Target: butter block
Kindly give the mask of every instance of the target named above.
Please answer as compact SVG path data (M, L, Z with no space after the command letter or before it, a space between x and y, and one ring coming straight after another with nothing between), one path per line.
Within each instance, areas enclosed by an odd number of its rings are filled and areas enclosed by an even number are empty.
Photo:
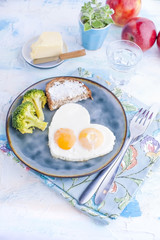
M63 42L61 34L58 32L43 32L38 39L38 40L31 45L31 51L30 55L32 59L36 59L55 56L59 56L63 51Z

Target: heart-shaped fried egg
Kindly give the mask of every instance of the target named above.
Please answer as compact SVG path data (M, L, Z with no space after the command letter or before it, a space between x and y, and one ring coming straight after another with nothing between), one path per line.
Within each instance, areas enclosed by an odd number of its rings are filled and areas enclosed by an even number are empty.
M52 156L58 158L71 161L83 161L91 159L97 157L102 156L112 151L115 143L115 137L111 130L103 125L97 124L90 124L90 117L89 113L86 108L85 108L79 104L75 103L69 103L62 106L57 110L52 119L51 123L49 127L49 146Z

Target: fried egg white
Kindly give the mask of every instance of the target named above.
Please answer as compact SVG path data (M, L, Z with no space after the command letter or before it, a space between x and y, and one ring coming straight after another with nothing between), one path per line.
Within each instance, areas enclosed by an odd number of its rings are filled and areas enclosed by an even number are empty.
M90 117L89 113L86 108L85 108L79 104L75 103L69 103L62 106L57 110L52 119L49 129L48 137L49 139L49 145L50 151L52 156L58 158L71 161L84 161L100 156L102 156L112 151L115 143L115 137L111 130L103 125L97 124L90 124Z

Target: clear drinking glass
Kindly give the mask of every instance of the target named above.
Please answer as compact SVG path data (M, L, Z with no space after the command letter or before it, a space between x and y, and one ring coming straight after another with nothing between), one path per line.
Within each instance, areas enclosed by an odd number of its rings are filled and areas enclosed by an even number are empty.
M108 45L107 50L106 52L110 68L109 76L112 81L116 84L119 85L123 85L128 83L132 76L135 71L136 66L142 58L143 54L143 53L141 49L138 45L131 41L125 40L119 40L112 42Z

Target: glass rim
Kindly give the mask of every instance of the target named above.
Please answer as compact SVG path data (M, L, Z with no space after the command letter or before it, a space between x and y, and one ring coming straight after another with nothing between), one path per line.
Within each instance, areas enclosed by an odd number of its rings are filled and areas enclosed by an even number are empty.
M132 49L132 46L134 50L138 52L138 54L136 54L137 58L137 61L129 66L125 66L121 64L118 64L114 63L114 62L111 58L110 61L111 63L120 67L121 66L122 66L127 69L131 67L136 66L140 60L141 60L143 56L143 52L141 48L135 43L132 41L128 40L124 40L120 39L122 40L116 40L109 43L106 50L106 54L108 59L109 59L109 56L112 50L111 49L112 46L113 48L114 44L119 43L127 43L129 47L129 44ZM120 49L121 47L120 45L119 47L115 48L117 47L114 48L113 53L116 49Z
M131 46L135 46L139 51L140 49L140 51L142 54L143 56L143 52L139 45L134 42L133 41L120 39L121 40L115 40L109 43L107 47L107 51L110 46L111 48L111 45L113 45L117 43L127 43L133 45Z

